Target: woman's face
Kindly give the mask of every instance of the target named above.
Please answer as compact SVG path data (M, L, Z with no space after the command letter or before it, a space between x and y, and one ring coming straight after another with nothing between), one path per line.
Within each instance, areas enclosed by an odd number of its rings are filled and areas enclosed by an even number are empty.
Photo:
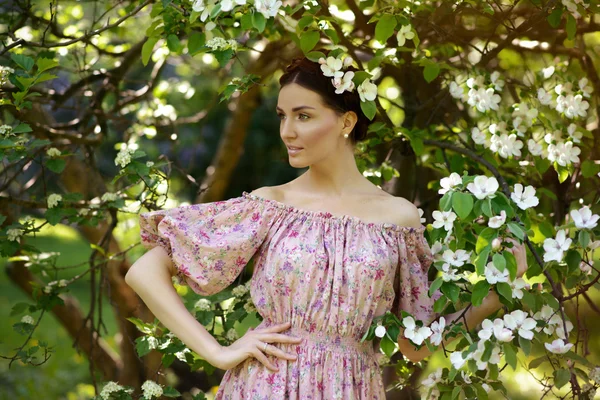
M297 84L293 83L281 88L278 99L277 112L280 119L280 136L286 146L290 163L293 167L302 168L317 163L329 157L337 151L341 151L350 139L344 138L342 131L344 127L344 119L340 117L332 110L323 104L320 95ZM289 147L302 148L298 151L289 150ZM344 131L350 133L351 129Z

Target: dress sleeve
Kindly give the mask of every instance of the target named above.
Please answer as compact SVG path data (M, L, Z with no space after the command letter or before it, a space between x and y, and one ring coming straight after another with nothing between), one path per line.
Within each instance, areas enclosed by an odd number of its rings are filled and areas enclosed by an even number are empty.
M399 234L398 250L399 261L396 271L394 282L394 288L396 295L391 309L401 320L401 311L403 310L413 315L416 320L421 320L426 327L439 316L433 312L433 304L441 295L438 289L430 298L428 293L430 286L428 278L428 272L434 258L430 247L424 235L425 227L408 229Z
M139 214L141 244L148 249L158 246L163 247L171 258L181 281L186 283L196 293L206 296L220 292L233 282L256 252L263 242L276 218L277 209L265 202L257 202L244 196L221 201L182 206L173 209L153 211Z

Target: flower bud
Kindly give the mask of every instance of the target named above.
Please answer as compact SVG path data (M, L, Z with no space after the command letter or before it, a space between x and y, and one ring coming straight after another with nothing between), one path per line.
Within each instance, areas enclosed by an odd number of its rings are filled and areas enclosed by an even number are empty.
M494 251L498 251L500 248L502 244L502 240L499 238L494 238L492 242L492 250Z

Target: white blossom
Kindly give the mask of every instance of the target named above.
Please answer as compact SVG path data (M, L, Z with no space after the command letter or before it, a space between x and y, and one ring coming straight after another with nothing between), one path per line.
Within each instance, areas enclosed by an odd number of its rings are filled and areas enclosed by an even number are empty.
M571 119L578 116L582 117L586 117L589 104L586 100L583 100L583 96L580 94L574 95L570 94L566 96L559 96L557 99L557 103L556 110L561 113L564 112L565 116Z
M474 127L471 132L471 136L473 140L476 144L483 145L487 147L489 146L487 135L483 132L478 129L480 128Z
M114 161L116 166L120 164L121 168L125 168L131 161L131 156L134 152L134 149L127 147L125 147L120 149Z
M384 337L387 331L385 327L386 326L380 325L379 324L375 330L375 336L382 338Z
M234 341L238 339L239 337L239 336L237 332L234 328L230 328L227 332L226 334L226 338L230 341Z
M489 219L488 224L489 227L496 229L500 228L505 223L506 219L506 214L505 210L501 210L501 212L499 216L494 216Z
M542 70L542 74L544 79L547 79L551 77L555 71L555 67L552 65L543 69Z
M370 79L366 79L358 86L357 90L359 94L360 98L362 102L371 101L375 99L377 94L377 85L371 82Z
M556 145L551 143L548 147L548 159L552 162L556 161L559 165L564 166L573 163L577 163L580 161L578 156L581 151L578 147L574 145L572 141L565 142L558 142Z
M421 383L424 388L428 390L430 388L434 386L439 382L441 381L443 368L439 368L434 372L432 373L424 380Z
M17 241L18 243L20 237L22 236L24 231L22 229L14 228L12 229L8 229L7 232L7 236L9 241Z
M591 380L597 382L595 383L600 383L600 367L596 367L592 369L591 369L588 375L590 379Z
M494 89L497 91L502 91L504 84L504 80L500 79L500 73L499 71L495 71L491 74L490 79L491 81L494 85Z
M467 102L468 104L476 107L479 112L484 112L490 109L494 110L498 110L498 105L501 101L501 97L495 93L493 88L481 88L479 89L471 89L468 93L469 97Z
M47 155L52 158L57 157L61 155L61 151L58 149L54 147L50 148L46 151L46 153Z
M462 179L461 177L458 173L454 172L447 177L442 178L440 181L440 185L442 188L438 190L439 195L440 194L444 194L448 191L461 184L462 184Z
M487 197L493 197L499 186L498 182L495 177L488 177L481 175L475 178L473 182L471 182L467 185L467 189L476 196L476 198L481 200Z
M450 264L446 263L444 263L442 267L442 278L445 282L452 281L456 281L460 279L461 279L461 277L457 275L457 269L453 268Z
M496 365L500 363L500 348L494 345L491 355L488 361L483 361L482 358L485 351L485 341L482 340L478 342L476 351L472 353L472 357L476 362L478 370L483 370L487 368L488 363Z
M536 321L532 318L527 317L527 315L524 311L520 310L515 310L509 314L505 314L503 318L505 326L509 329L514 330L518 330L518 334L525 339L531 340L533 338L533 334L532 329L534 329L537 325Z
M200 311L210 311L212 308L212 303L210 300L203 298L201 298L195 303L194 308Z
M417 345L422 344L424 340L431 336L432 332L429 327L418 327L415 322L413 318L409 316L404 318L402 322L405 328L404 335L406 338L410 340Z
M426 218L423 217L424 211L423 209L419 208L417 208L419 214L420 220L421 223L425 223L426 222Z
M163 390L161 386L155 382L151 380L146 380L142 385L143 395L146 399L150 399L154 397L160 398L159 397L163 395Z
M582 261L579 266L579 268L583 274L587 275L591 275L592 273L592 269L590 265L583 261Z
M438 321L434 321L431 325L432 334L430 338L430 341L432 345L438 346L442 342L444 329L445 329L446 322L444 316L440 317Z
M510 281L509 284L511 286L512 292L512 298L522 299L523 297L523 290L524 288L528 288L529 286L526 281L522 278L518 278L513 281Z
M455 351L450 354L450 360L454 368L458 370L459 369L470 359L472 355L470 354L465 358L462 357L462 351Z
M539 199L535 196L536 192L535 188L530 185L524 188L522 184L516 183L511 194L511 198L517 205L517 206L523 210L533 207L537 206L539 203Z
M26 315L22 317L21 322L26 324L33 325L35 324L35 320L29 315Z
M505 267L504 271L499 271L493 264L493 262L489 262L486 266L485 271L485 276L487 281L491 284L495 284L499 282L508 282L509 278L509 272Z
M507 342L511 341L514 337L511 330L506 328L503 323L502 319L496 318L493 322L489 319L485 319L482 323L482 329L478 333L479 338L483 341L489 340L493 334L497 340L503 342Z
M246 0L221 0L220 3L221 7L221 11L225 12L229 12L230 11L237 5L244 5L246 4Z
M457 99L462 99L464 95L464 88L458 84L454 81L452 81L451 83L450 81L449 89L451 96Z
M596 227L598 223L599 215L593 214L589 207L590 206L585 206L578 210L571 210L570 214L575 224L578 229L592 229Z
M573 123L572 123L568 126L567 131L569 136L575 144L576 143L580 143L583 136L583 132L577 131L577 125Z
M355 87L354 83L352 79L354 76L354 71L348 71L341 77L334 77L332 80L333 86L336 88L335 93L340 94L347 90L347 91L352 92Z
M517 139L517 134L502 134L500 135L492 135L490 143L490 149L498 154L503 158L507 158L511 156L521 156L521 150L520 150L523 146L523 142Z
M321 69L325 77L333 77L333 78L337 77L341 78L345 74L342 70L343 61L339 58L335 58L330 56L325 59L322 57L318 60L321 65Z
M413 33L411 24L407 24L409 25L403 25L398 32L396 38L397 36L398 45L400 46L404 46L406 39L410 40L414 38L414 31Z
M555 339L551 344L547 343L544 343L545 346L547 350L553 353L558 354L564 354L570 350L573 346L573 344L571 343L565 343L564 340L560 339Z
M50 194L48 197L47 202L48 208L52 208L58 205L59 202L62 201L62 196L59 194Z
M551 238L544 239L543 247L545 252L544 255L544 261L547 262L554 260L561 262L563 257L563 252L568 250L572 243L572 239L566 237L566 232L567 231L563 230L558 231L555 239Z
M471 256L471 252L468 252L463 249L459 249L455 252L450 249L444 251L442 256L443 260L452 265L457 267L464 266L465 262L469 261Z
M124 390L128 393L132 393L133 389L126 389L122 386L112 381L110 381L105 384L100 393L100 397L104 400L108 400L111 396L112 393Z
M265 18L275 17L278 11L282 5L282 1L278 0L255 0L255 7L258 12L262 13Z
M537 97L541 104L544 105L550 105L552 100L552 95L544 90L543 88L539 88L537 93Z
M435 210L432 214L434 221L432 224L434 228L438 229L442 227L447 231L451 231L453 226L453 222L456 220L457 216L454 212L450 211L443 211Z
M232 290L232 294L237 297L241 297L247 293L248 292L248 288L244 285L238 285Z
M589 98L594 89L593 88L592 86L588 85L589 81L587 77L583 77L578 81L578 85L580 89L583 93L582 93L584 97Z
M247 313L251 313L256 312L256 308L252 301L248 301L243 305L244 309Z

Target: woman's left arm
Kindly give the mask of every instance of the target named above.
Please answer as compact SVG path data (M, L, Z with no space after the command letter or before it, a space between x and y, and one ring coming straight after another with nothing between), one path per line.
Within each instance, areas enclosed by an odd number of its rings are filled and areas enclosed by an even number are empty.
M450 314L444 316L447 326L451 325L455 322L464 326L466 320L466 329L471 330L477 326L490 315L502 307L502 305L496 292L491 291L484 299L481 305L475 307L470 306L466 312L462 309ZM418 362L432 354L426 346L422 346L420 350L416 350L414 344L404 337L402 331L398 339L399 351L412 362ZM520 244L515 240L511 238L506 238L505 241L514 243L512 248L505 248L515 256L517 263L517 278L521 277L527 269L526 250L524 244ZM457 337L453 337L443 341L444 347Z

